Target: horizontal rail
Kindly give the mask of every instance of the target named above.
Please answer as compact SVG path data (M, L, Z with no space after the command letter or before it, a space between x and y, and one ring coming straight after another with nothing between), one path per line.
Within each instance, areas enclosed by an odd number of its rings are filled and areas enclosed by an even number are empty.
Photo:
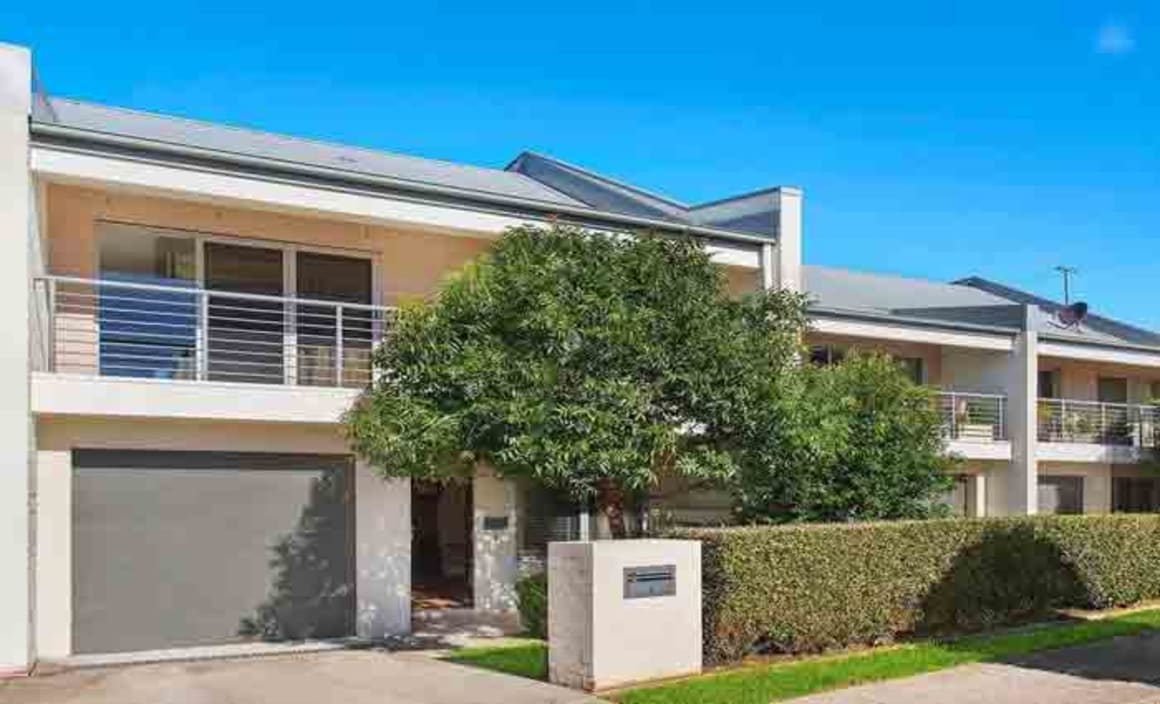
M1150 405L1049 398L1040 398L1037 407L1039 440L1045 442L1055 442L1155 448L1160 437L1155 431L1160 420L1160 408Z
M362 303L221 291L196 287L47 275L32 278L36 361L38 370L103 376L208 381L227 381L287 385L364 387L372 381L372 351L384 337L394 317L394 309Z
M992 442L1007 440L1007 398L1003 395L952 391L938 392L938 406L943 418L944 431L948 439L981 442Z

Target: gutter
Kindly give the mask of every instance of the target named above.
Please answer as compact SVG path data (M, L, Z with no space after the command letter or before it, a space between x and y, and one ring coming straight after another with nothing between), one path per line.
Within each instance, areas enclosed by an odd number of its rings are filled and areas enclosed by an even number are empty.
M1047 332L1040 332L1039 336L1041 340L1045 339L1053 342L1084 347L1098 347L1140 352L1160 355L1160 347L1109 340L1077 340L1076 338Z
M1015 328L921 318L910 316L902 316L859 310L810 305L807 310L808 317L817 317L856 320L907 326L981 333L1011 337L1018 335L1021 331Z
M511 214L535 213L541 218L551 218L563 215L575 217L575 223L657 230L662 232L753 244L776 243L778 239L689 224L603 212L585 207L481 192L386 176L376 176L345 169L315 166L277 159L195 147L39 122L30 122L33 145L101 155L110 155L161 164L250 170L249 176L284 181L295 178L307 177L306 185L324 184L346 190L370 187L429 204Z

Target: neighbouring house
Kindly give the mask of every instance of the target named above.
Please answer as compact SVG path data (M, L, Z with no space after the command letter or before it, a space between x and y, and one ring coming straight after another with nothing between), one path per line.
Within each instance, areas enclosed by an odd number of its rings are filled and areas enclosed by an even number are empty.
M946 284L814 267L801 264L802 192L781 186L701 205L683 204L542 155L523 153L503 169L480 168L328 144L52 97L35 87L29 50L0 44L0 229L0 286L7 290L0 372L6 401L0 423L5 470L0 471L0 671L21 672L38 660L266 640L382 637L410 630L412 610L451 607L510 613L520 566L541 559L547 540L590 535L589 517L553 495L482 472L463 487L381 479L349 452L341 431L340 416L371 379L370 350L384 337L396 304L435 293L442 279L485 250L508 226L561 221L595 229L692 235L704 241L737 295L765 286L804 290L813 297L810 360L832 364L852 348L883 349L900 359L917 381L940 388L950 448L968 460L950 501L964 515L1156 509L1158 483L1141 464L1154 456L1156 415L1145 402L1160 391L1160 336L1094 315L1066 325L1059 305L977 278ZM677 521L711 523L729 511L719 493L685 491L657 501Z

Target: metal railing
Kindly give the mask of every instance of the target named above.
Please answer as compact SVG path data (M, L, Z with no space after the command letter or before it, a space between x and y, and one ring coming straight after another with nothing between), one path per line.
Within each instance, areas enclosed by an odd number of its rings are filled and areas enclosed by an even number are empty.
M1144 447L1152 448L1157 446L1158 435L1156 431L1160 415L1156 406L1146 405L1040 398L1037 407L1039 440L1045 442L1056 442Z
M44 371L118 377L360 388L372 380L371 352L385 334L393 313L389 308L353 303L228 292L185 286L41 275L33 279L33 327L37 345L33 357Z
M1007 401L1004 395L945 391L938 394L938 405L943 417L944 427L948 439L955 440L986 442L993 442L1007 439Z

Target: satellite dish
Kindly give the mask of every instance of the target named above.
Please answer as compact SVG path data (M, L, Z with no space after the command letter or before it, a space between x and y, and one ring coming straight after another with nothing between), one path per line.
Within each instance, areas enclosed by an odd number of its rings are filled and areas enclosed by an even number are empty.
M1058 310L1057 315L1060 324L1065 327L1075 327L1081 324L1088 314L1089 307L1086 302L1079 301L1063 307Z

